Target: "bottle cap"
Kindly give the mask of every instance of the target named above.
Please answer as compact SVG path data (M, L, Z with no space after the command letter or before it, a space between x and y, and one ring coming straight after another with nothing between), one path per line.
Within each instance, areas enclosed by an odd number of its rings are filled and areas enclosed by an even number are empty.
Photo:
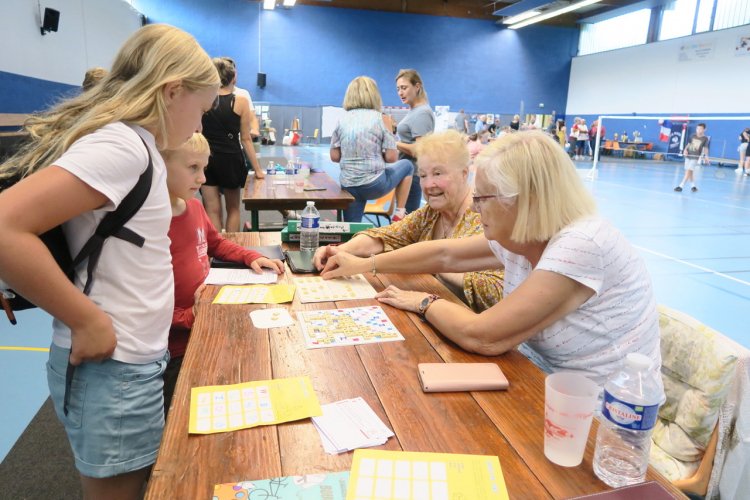
M314 201L308 201L306 202L307 206L314 206Z
M652 362L650 358L643 354L637 353L629 353L626 357L626 362L627 366L631 367L638 370L647 370L651 368Z

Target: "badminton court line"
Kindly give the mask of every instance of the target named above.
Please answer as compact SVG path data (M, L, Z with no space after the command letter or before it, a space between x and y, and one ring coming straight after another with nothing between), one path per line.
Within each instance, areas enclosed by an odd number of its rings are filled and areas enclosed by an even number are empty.
M745 281L724 273L702 266L693 263L651 250L641 246L633 245L637 249L665 259L685 265L717 276L722 277L741 284L750 287L750 282Z

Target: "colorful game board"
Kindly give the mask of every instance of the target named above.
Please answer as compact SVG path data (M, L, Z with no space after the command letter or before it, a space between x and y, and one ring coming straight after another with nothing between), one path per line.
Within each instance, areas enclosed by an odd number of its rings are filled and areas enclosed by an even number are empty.
M492 456L374 450L357 449L354 453L346 500L383 500L390 499L421 500L425 499L438 500L460 499L483 500L508 500L508 495L498 457Z
M312 474L301 476L289 476L270 479L237 482L215 485L212 500L250 500L254 499L281 500L345 500L349 471L341 472Z
M275 424L322 415L322 411L309 377L299 377L250 382L232 385L195 387L191 389L189 434L211 434L258 426Z
M293 283L297 288L297 292L302 303L351 300L373 298L377 293L362 274L348 277L338 278L330 280L325 280L319 276L309 277L293 277Z
M367 344L371 343L404 340L404 338L388 318L383 309L379 306L362 307L328 310L306 311L298 311L297 315L305 340L308 349L336 346Z

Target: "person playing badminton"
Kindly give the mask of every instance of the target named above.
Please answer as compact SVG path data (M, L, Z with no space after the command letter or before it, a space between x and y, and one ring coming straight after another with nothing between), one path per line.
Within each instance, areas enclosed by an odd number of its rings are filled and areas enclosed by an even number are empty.
M685 166L684 164L685 173L681 182L673 191L681 192L688 181L691 183L691 191L695 193L698 189L695 183L694 172L700 163L709 164L709 150L708 145L709 139L705 134L706 125L703 123L699 123L696 128L696 132L691 136L684 149L683 153L685 160Z

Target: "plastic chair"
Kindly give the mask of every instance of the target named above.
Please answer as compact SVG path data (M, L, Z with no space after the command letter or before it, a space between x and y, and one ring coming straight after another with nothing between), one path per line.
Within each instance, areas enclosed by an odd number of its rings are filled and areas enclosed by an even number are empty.
M370 215L375 217L374 223L379 227L381 226L380 217L385 217L390 225L391 221L391 217L395 208L394 203L395 189L376 200L371 200L367 202L364 212L364 217L371 221Z
M320 129L316 128L311 136L306 136L307 142L307 144L311 144L316 143L314 144L319 144L319 130Z

